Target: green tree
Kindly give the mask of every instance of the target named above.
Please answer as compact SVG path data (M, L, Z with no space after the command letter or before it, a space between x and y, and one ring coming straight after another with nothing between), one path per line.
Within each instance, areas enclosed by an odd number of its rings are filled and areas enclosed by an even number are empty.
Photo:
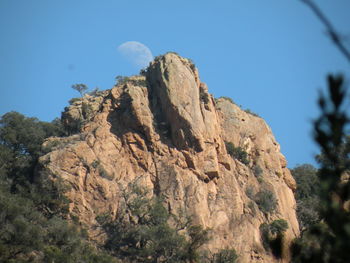
M88 88L85 84L74 84L73 86L72 84L72 89L73 89L79 92L82 98L86 92L87 92Z
M319 211L320 199L319 197L321 185L320 179L318 175L318 170L313 166L309 164L304 164L298 166L291 170L292 174L295 179L297 183L297 189L295 193L295 197L297 202L297 214L299 223L302 230L304 230L312 225L320 221L319 215Z
M118 76L115 77L117 87L119 85L120 85L124 84L128 81L130 77L118 75Z
M67 188L60 180L54 182L45 177L40 180L34 177L34 170L38 158L41 154L41 145L46 137L64 135L59 121L55 119L52 123L42 122L35 118L28 118L16 112L10 112L3 115L0 120L0 254L0 262L47 262L51 263L84 262L117 262L112 257L91 247L87 242L83 232L80 228L63 219L68 213L67 206L68 200L64 195Z
M34 250L39 250L43 245L44 237L40 227L44 222L44 217L33 208L33 204L28 199L22 198L18 195L14 195L9 192L9 188L4 185L4 181L0 191L0 215L0 262L6 262L8 260L17 258L18 255L26 254Z
M13 182L13 190L26 186L33 181L33 173L38 157L42 154L41 150L41 146L45 138L52 136L61 136L65 135L61 123L57 119L50 123L40 121L36 118L29 118L17 112L9 112L0 117L0 154L2 158L0 160L0 175L12 180Z
M319 194L320 188L320 182L319 178L317 174L318 170L313 166L309 164L302 164L304 165L299 165L292 169L291 171L293 176L297 183L298 187L296 192L295 195L298 200L307 198L312 197Z
M35 118L28 118L21 114L17 112L8 112L1 117L0 122L0 144L7 147L14 152L17 156L22 155L28 155L36 157L40 154L41 145L45 138L52 136L65 136L64 131L62 126L59 120L57 119L50 123L46 122L42 122Z

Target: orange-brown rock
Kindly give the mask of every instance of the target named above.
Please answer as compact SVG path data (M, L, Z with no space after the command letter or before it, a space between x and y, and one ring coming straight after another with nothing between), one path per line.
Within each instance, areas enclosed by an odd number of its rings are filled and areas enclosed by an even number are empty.
M299 229L295 211L295 200L293 194L295 182L286 166L286 161L270 129L263 119L245 112L227 99L214 100L204 83L200 82L198 71L190 61L172 53L168 53L155 59L147 70L145 76L131 77L125 82L95 97L86 96L66 109L63 118L66 126L72 129L80 129L79 134L64 138L50 138L44 143L44 147L49 148L53 145L51 151L40 159L42 176L48 175L53 179L60 177L71 186L68 196L71 201L70 210L85 224L91 227L90 234L93 239L95 233L92 227L96 222L94 217L103 213L117 214L121 191L128 183L136 180L155 194L163 196L170 213L176 213L181 210L192 216L195 223L211 229L212 237L206 248L212 252L226 248L235 248L240 257L240 262L280 262L263 248L259 228L262 223L271 222L275 219L285 219L289 226L285 238L286 247L299 233ZM277 200L277 209L265 215L247 193L249 189L253 194L264 188L273 192ZM249 163L245 164L227 154L225 140L247 151ZM288 261L288 253L286 252L284 262Z

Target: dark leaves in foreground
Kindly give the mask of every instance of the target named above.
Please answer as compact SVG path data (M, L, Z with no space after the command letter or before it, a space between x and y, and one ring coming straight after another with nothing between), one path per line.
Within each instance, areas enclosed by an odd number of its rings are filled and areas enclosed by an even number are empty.
M319 174L321 183L320 188L320 207L319 212L321 220L318 224L311 226L295 244L293 250L293 262L341 263L350 262L350 217L349 208L347 204L350 198L349 168L350 164L349 156L350 150L349 144L350 142L347 129L349 122L345 107L348 102L347 94L344 85L344 80L342 76L328 76L328 96L320 95L319 104L321 111L321 116L315 121L314 128L314 137L321 149Z

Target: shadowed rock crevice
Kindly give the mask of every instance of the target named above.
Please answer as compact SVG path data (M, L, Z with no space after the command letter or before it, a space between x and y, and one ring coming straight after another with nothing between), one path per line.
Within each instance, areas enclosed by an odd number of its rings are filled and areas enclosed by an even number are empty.
M143 131L143 127L138 122L136 117L133 112L131 107L132 99L128 92L123 92L114 103L118 105L118 106L115 110L110 112L106 120L112 125L110 131L118 137L123 137L123 135L129 132L139 133L146 138L145 134Z
M163 110L162 109L161 105L160 98L152 87L150 84L148 87L148 98L150 106L150 109L153 114L154 122L153 120L153 125L155 130L158 134L162 143L163 143L170 147L175 147L172 140L171 131L171 124L168 122Z
M135 86L129 83L127 83L112 90L111 95L111 100L113 107L108 113L107 120L111 125L110 131L119 138L123 138L129 134L138 134L145 142L146 146L151 146L151 143L154 138L153 123L153 117L149 109L148 95L147 88L143 86ZM152 152L152 147L146 149ZM133 81L132 77L130 81Z

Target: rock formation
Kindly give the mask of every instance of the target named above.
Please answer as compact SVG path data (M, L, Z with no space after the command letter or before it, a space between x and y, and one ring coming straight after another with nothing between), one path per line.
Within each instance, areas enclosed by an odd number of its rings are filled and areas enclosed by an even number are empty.
M62 116L65 126L72 131L77 130L78 134L63 138L50 138L42 146L49 152L40 158L40 167L37 172L42 176L48 176L53 180L60 178L72 187L67 194L71 202L69 211L88 227L92 239L96 233L92 227L96 222L94 217L106 212L117 216L121 191L131 182L135 181L152 190L153 195L162 195L171 214L184 211L193 218L195 223L211 229L212 237L206 248L212 252L225 248L235 248L240 258L240 262L280 262L263 248L259 227L263 223L269 223L276 219L285 219L288 223L289 227L285 235L285 247L300 233L295 211L295 200L293 195L296 185L286 165L286 161L270 129L263 119L246 112L225 98L215 100L208 92L206 85L200 82L198 71L190 61L171 52L157 58L150 65L143 76L130 77L110 90L101 93L96 96L86 96L68 106ZM269 213L260 210L254 197L262 189L269 191L276 197L277 203L276 209ZM224 142L230 142L246 152L248 161L243 163L237 158L231 157L227 152ZM288 254L285 248L284 256L287 263Z

